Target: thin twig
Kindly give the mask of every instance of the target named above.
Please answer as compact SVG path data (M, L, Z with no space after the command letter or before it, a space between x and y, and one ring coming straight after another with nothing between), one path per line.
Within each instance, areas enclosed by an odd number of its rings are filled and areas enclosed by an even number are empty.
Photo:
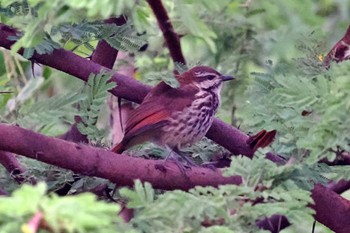
M26 171L26 169L22 166L18 160L15 155L9 152L0 150L0 164L2 164L6 170L10 173L11 177L19 184L26 182L33 184L35 184L36 180L32 177L27 176L25 175Z
M183 63L181 64L186 64L186 61L182 53L179 36L178 35L175 31L164 6L163 5L161 0L147 0L148 3L152 9L154 14L156 17L159 27L160 28L162 32L168 48L170 52L170 55L174 62Z

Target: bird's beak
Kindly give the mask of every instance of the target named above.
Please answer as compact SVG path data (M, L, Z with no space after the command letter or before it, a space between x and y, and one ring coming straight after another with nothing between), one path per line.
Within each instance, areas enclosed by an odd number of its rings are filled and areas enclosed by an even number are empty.
M227 76L223 75L221 77L222 81L227 81L232 80L236 77L231 76Z

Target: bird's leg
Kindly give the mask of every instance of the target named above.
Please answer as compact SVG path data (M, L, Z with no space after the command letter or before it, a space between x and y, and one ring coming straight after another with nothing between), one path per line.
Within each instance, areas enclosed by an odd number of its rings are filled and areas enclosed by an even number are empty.
M165 158L164 162L165 164L168 160L173 159L175 163L178 167L180 169L181 173L186 175L185 170L186 168L182 162L178 160L179 159L173 156L174 152L173 151L170 147L166 146L167 151L169 152ZM174 158L171 158L172 157Z
M173 148L173 149L167 146L166 147L169 152L165 159L165 162L167 162L167 160L172 159L179 168L182 174L185 174L186 169L191 168L191 166L198 166L198 165L188 158L188 155L182 152L177 148Z
M176 156L177 155L188 164L186 165L190 167L189 168L192 166L193 167L198 167L198 166L190 157L189 159L189 155L179 150L178 147L173 148L173 150Z

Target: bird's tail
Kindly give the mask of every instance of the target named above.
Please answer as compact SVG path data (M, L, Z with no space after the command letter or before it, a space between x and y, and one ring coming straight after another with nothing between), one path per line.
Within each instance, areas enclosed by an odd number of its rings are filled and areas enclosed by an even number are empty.
M122 142L125 140L122 140L119 144L115 145L111 150L112 152L120 154L121 153L125 150L125 146L124 144L126 143Z
M247 144L255 151L259 148L263 148L268 146L274 141L276 134L277 131L275 130L269 131L263 130L254 135L249 137L247 141Z

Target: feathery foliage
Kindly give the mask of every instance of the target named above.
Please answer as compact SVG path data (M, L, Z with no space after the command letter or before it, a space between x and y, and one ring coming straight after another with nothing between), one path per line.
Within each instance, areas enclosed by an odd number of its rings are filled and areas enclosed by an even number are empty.
M120 0L118 1L108 1L103 4L98 2L95 3L91 2L80 2L56 0L51 2L43 1L29 1L25 0L21 1L3 0L0 6L0 10L5 16L5 22L10 24L19 25L22 33L17 36L9 39L17 41L12 47L12 51L17 52L21 47L25 48L24 53L24 58L30 58L34 52L41 54L49 54L55 49L65 45L69 42L73 44L68 47L75 48L82 46L91 52L95 49L92 43L104 39L112 46L117 49L125 51L137 51L145 44L145 40L141 37L137 35L131 24L119 26L112 24L106 24L101 21L97 21L87 22L79 13L81 10L88 9L87 15L93 16L102 14L104 19L114 14L118 16L123 9L129 9L135 4L131 1ZM66 6L71 7L71 11L65 11ZM108 11L101 10L108 5ZM54 22L51 18L55 18Z
M84 91L88 97L86 99L80 102L80 115L82 120L77 126L79 130L82 134L87 136L90 142L96 144L101 144L105 134L105 131L97 128L97 121L102 107L108 95L108 91L112 89L116 86L114 82L108 82L111 76L112 75L102 72L98 74L90 74L87 84L85 86Z
M333 65L329 71L317 64L321 63L317 57L313 57L313 63L317 65L309 65L310 57L305 57L302 64L301 59L297 59L294 64L285 64L267 65L267 73L253 73L254 78L246 93L248 101L246 109L251 117L247 119L246 123L257 128L271 128L276 129L279 133L278 142L278 147L274 148L276 152L287 157L294 157L309 164L313 164L325 157L332 160L336 157L334 151L341 150L349 151L348 122L347 109L349 109L347 89L349 85L347 74L349 67L348 63ZM313 54L320 54L320 52L313 51ZM254 103L254 107L250 106Z
M46 195L46 185L41 183L34 187L26 185L17 190L9 197L0 197L0 233L21 232L32 232L32 224L30 221L36 214L41 214L44 222L50 227L50 231L55 232L80 232L84 233L100 231L107 232L135 232L123 224L121 219L116 217L116 213L121 209L117 204L112 205L96 200L96 197L87 193L74 196L60 197L54 194ZM44 232L42 229L40 232Z

